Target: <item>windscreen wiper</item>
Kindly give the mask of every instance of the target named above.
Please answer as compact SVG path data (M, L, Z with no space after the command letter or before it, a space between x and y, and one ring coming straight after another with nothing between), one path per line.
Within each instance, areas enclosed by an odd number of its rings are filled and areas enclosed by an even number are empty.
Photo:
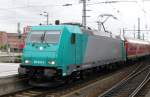
M41 39L41 43L43 43L45 38L46 30L43 35L42 33Z
M49 46L46 40L45 41L46 30L43 35L42 33L41 40L41 42L44 43L44 42Z

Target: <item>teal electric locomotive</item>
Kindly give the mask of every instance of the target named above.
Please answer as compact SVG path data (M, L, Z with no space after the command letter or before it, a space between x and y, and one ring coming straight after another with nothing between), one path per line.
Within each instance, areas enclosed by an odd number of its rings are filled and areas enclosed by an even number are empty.
M58 25L36 26L31 26L29 32L28 30L26 39L25 43L25 46L23 50L22 58L22 62L18 70L20 75L21 74L26 75L30 78L31 82L37 83L40 84L44 82L57 81L63 80L71 76L80 76L82 71L83 72L89 69L101 67L109 64L126 60L126 55L125 50L124 43L121 39L103 35L99 35L99 32L97 31L92 30L88 28L85 29L85 28L79 25L65 24L61 24L63 25Z

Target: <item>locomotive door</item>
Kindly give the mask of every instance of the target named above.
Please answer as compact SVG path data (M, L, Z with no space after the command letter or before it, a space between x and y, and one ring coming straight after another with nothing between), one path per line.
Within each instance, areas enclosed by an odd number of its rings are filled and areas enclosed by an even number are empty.
M73 47L72 50L72 54L75 64L80 64L81 62L82 46L82 44L81 35L73 33L71 37L71 43Z
M82 36L80 34L76 34L76 49L75 47L76 51L75 49L76 54L75 58L76 56L76 64L81 64L81 60L82 48Z

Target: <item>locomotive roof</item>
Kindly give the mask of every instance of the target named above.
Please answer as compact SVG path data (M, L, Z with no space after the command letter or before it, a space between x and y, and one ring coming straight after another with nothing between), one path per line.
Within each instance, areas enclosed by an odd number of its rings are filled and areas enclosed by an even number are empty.
M46 26L48 25L44 26L43 25L41 26L31 26L31 29L29 30L33 31L38 30L36 31L45 30L58 30L62 31L66 29L67 27L67 31L68 29L70 33L82 33L79 26L67 25L50 25Z
M86 33L90 35L94 35L94 30L92 30L88 27L87 29L83 28L83 27L76 24L72 25L68 24L62 24L64 25L60 24L62 25L50 25L46 26L48 25L43 26L45 25L37 26L31 26L31 29L29 30L33 31L38 30L36 31L40 30L38 31L43 30L61 30L61 31L65 29L66 27L68 31L69 30L70 33Z
M106 36L109 37L109 35L103 34L101 34L103 33L96 30L92 30L91 28L87 27L86 29L83 27L76 24L74 25L67 24L61 25L63 24L59 25L50 25L46 26L48 25L33 26L30 27L30 30L33 31L38 30L36 31L47 30L58 30L62 31L66 29L69 30L70 33L82 33L80 34L84 33L90 35L102 36Z
M131 43L144 44L150 44L150 42L148 41L138 39L126 38L125 39L126 41Z

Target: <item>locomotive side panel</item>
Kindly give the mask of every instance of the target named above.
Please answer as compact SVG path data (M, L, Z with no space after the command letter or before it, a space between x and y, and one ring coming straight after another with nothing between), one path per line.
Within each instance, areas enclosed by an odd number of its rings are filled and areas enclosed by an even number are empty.
M101 64L99 65L102 65L107 64L123 60L125 50L123 49L122 45L123 41L118 39L114 39L109 37L101 36L89 36L88 38L87 47L85 52L84 63L98 62L97 61Z

